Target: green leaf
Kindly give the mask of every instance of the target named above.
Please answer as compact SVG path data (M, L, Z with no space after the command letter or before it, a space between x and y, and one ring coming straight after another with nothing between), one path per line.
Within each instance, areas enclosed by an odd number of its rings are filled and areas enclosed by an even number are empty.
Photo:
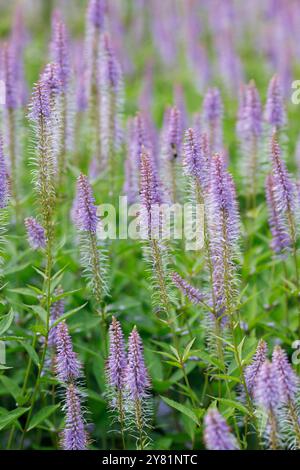
M215 399L222 403L231 407L237 409L243 413L248 415L250 414L247 408L239 402L230 399L222 398L218 398L216 397Z
M34 349L31 345L25 342L21 342L22 345L27 352L30 357L35 365L39 367L39 359L38 355Z
M36 313L45 325L46 325L47 319L47 313L45 309L39 305L29 305L28 307Z
M29 425L28 430L29 431L39 425L56 411L60 406L59 404L55 405L52 405L44 407L37 412L32 418Z
M86 302L86 303L68 312L67 312L56 320L51 327L53 327L52 328L56 326L62 321L68 318L84 308L87 304L89 302Z
M13 320L14 314L13 310L11 309L9 313L1 318L0 321L0 336L2 336L9 328Z
M189 408L177 402L166 397L161 396L161 397L166 404L173 408L174 408L190 418L191 419L198 425L199 425L199 422L197 417L195 413Z
M0 380L3 385L8 392L12 395L18 404L22 405L25 401L24 397L22 397L22 391L18 384L12 379L4 375L0 375Z
M190 351L194 343L196 338L193 338L188 344L185 349L183 355L182 359L184 363L187 359L188 359Z
M16 408L15 410L8 412L5 414L0 416L0 431L3 429L7 426L12 424L21 416L31 408Z

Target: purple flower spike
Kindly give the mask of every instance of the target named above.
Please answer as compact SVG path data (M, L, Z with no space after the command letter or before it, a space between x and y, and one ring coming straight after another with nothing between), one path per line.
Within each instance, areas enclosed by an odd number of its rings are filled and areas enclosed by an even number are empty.
M27 231L27 235L30 246L34 249L45 248L46 242L44 228L32 217L30 217L25 219L24 223Z
M0 209L2 209L7 206L9 195L9 182L5 159L3 149L3 141L1 135L0 137Z
M287 249L291 248L292 242L287 224L287 223L278 204L276 193L277 189L275 185L275 180L272 175L268 175L266 181L266 198L268 207L269 217L269 224L272 235L271 249L278 255L283 254Z
M83 416L83 412L81 406L80 392L77 388L73 383L68 383L66 390L66 403L65 401L66 419L65 426L61 438L61 445L64 450L86 450L88 443L88 438L87 434L85 430L85 424Z
M262 131L262 108L260 100L259 94L254 81L251 81L246 90L245 100L245 104L243 120L244 133L246 138L251 138L255 137L257 138L261 135Z
M203 303L204 300L205 302L205 295L200 291L196 288L191 285L186 281L178 274L177 273L173 273L172 275L172 279L177 288L182 291L183 294L188 297L189 300L194 304L199 304Z
M1 62L2 62L1 67L2 68L1 75L2 79L5 83L5 94L6 92L5 102L6 108L11 109L16 109L20 103L19 102L18 89L17 84L15 78L17 65L13 47L11 43L6 43L3 48Z
M218 88L210 88L207 92L204 98L203 107L203 123L206 129L209 136L210 148L210 152L217 152L222 150L222 126L223 110L223 106L220 93Z
M203 138L197 135L196 131L191 128L185 132L184 151L184 165L188 174L193 177L200 182L202 190L206 187L208 178L208 165L207 156L205 151Z
M142 206L141 211L141 229L149 238L158 231L160 226L159 215L154 213L156 207L162 202L155 165L153 159L148 152L144 150L141 156L140 173L140 197Z
M109 329L110 341L109 357L108 358L106 371L107 373L107 378L109 386L115 388L119 391L123 390L125 383L125 376L127 361L126 355L125 348L124 338L120 323L116 319L115 317L112 317L112 322Z
M90 0L89 3L87 13L89 22L96 28L100 30L102 29L104 25L105 15L107 11L107 1L105 0Z
M120 66L116 58L114 51L112 47L110 36L106 32L103 36L103 42L101 55L100 66L102 70L101 77L102 81L102 85L111 87L117 93L120 83L121 77L121 73Z
M48 83L43 80L39 80L39 82L35 85L30 106L29 118L36 123L40 123L40 121L44 121L44 123L50 120L51 116L50 103L50 96Z
M143 353L143 349L142 342L136 327L134 327L130 335L128 343L128 357L126 373L126 387L132 400L141 400L147 396L147 391L150 386L150 381L146 367L144 362Z
M217 409L210 409L205 416L204 421L205 428L204 433L204 439L207 450L239 450L238 444L235 437L231 432L229 427L225 420L222 416Z
M180 152L182 136L182 119L181 112L176 105L169 110L168 119L169 120L168 125L168 131L166 137L167 140L166 145L168 148L168 153L170 158L175 158L179 156Z
M86 176L82 174L78 177L77 184L77 189L76 202L74 210L74 217L76 225L80 231L85 231L89 232L96 233L97 225L98 222L97 211L94 198L91 187Z
M286 352L279 346L275 346L272 357L273 366L275 375L277 379L280 397L281 402L287 404L290 402L294 402L299 384L299 380L289 362L287 356Z
M256 387L254 390L254 395L256 403L267 411L267 412L274 413L278 407L279 399L279 386L278 381L273 364L267 360L261 365L257 378L256 383Z
M51 50L53 62L57 64L58 68L59 78L63 90L66 90L69 80L71 71L70 66L69 52L68 43L68 35L67 31L66 26L63 21L59 12L55 11L53 15L52 28L52 35Z
M73 381L81 376L81 365L77 357L77 354L73 351L73 347L71 338L68 329L67 325L65 321L61 321L57 326L56 335L56 344L57 352L56 365L56 369L57 375L60 381L65 382Z
M56 301L51 305L50 314L50 328L48 339L48 345L53 348L56 347L57 331L58 326L51 327L51 326L57 319L63 315L64 311L64 300L63 298L61 299ZM55 291L55 295L57 296L63 294L63 291L61 287L58 287Z
M269 84L268 90L267 99L264 116L267 123L276 128L281 128L285 125L286 121L286 116L283 101L281 88L278 75L274 75Z
M250 396L252 396L256 386L257 377L259 372L262 365L266 361L267 347L266 341L260 340L257 347L256 351L251 363L245 369L245 379L248 392Z

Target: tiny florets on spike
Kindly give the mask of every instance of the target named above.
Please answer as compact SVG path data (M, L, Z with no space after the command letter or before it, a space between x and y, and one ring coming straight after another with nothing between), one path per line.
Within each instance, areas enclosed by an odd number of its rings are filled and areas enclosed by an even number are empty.
M280 400L283 403L294 402L299 383L298 377L297 377L288 360L286 352L279 346L277 344L274 349L272 357L272 361L275 375L277 380L279 390Z
M262 134L262 108L260 100L259 94L254 81L251 81L246 90L245 101L243 116L243 129L246 138L251 136L258 137Z
M56 369L57 375L60 381L64 382L68 382L73 381L80 377L81 373L81 365L77 357L77 355L73 350L72 340L71 339L66 322L62 321L57 325L56 334L56 346L57 350L56 365Z
M61 92L62 86L60 79L58 65L55 63L50 63L46 65L46 66L41 77L44 83L47 84L49 91L50 94L58 94Z
M147 369L144 361L143 352L143 348L142 341L135 326L130 335L128 342L128 357L125 382L126 382L126 388L129 394L129 398L133 400L140 400L147 397L148 390L150 386L150 381Z
M100 65L102 73L101 74L102 85L107 85L111 87L115 92L119 90L118 89L120 84L121 76L121 71L120 66L115 56L114 50L113 50L110 37L106 32L103 36L103 42L101 56Z
M41 119L45 122L51 119L50 100L50 93L48 83L42 79L38 81L34 88L32 99L30 106L29 118L33 121L39 123Z
M5 82L5 104L8 109L16 109L20 104L18 93L17 83L15 79L17 63L16 65L16 59L13 48L11 43L5 43L2 50L1 67L2 68L1 75L2 80Z
M3 143L2 136L0 136L0 209L3 209L7 205L9 197L9 181L7 169L3 150Z
M53 61L57 64L58 70L58 74L62 89L65 90L68 84L71 72L70 65L68 45L68 35L66 26L63 21L59 12L55 11L53 15L52 28L52 35L51 50Z
M288 249L292 247L292 242L291 238L285 217L281 210L281 201L279 205L276 193L278 188L275 185L275 178L271 174L266 177L266 198L268 207L269 217L269 221L270 229L272 234L272 238L271 247L277 255L282 254Z
M76 225L79 229L81 231L96 233L97 225L98 222L97 211L94 198L91 187L86 176L82 174L78 177L77 184L77 191L75 208L74 213L74 217Z
M271 80L269 84L266 104L264 116L267 123L276 128L281 128L285 125L286 121L286 116L283 101L281 88L279 79L278 75L274 75Z
M267 347L266 341L260 340L257 347L256 351L252 359L252 362L245 369L244 375L248 392L250 396L252 396L256 386L257 377L259 372L262 365L266 361Z
M87 13L89 22L96 28L100 30L102 29L104 25L105 15L107 11L107 0L90 0L89 3Z
M168 131L166 137L167 140L166 144L168 147L171 158L174 158L180 155L181 142L182 138L182 118L181 113L177 106L173 106L169 111L168 120L169 118L168 127Z
M43 227L39 224L35 218L31 217L25 219L24 223L27 231L27 235L30 246L34 249L45 248L46 244L45 232Z
M205 428L204 433L204 439L207 450L237 450L239 449L237 441L235 437L232 433L226 421L218 411L217 409L210 409L205 416L204 421Z
M66 414L65 426L61 436L61 445L64 450L86 450L88 443L88 437L87 433L85 429L85 424L81 404L81 400L80 393L78 389L75 384L69 383L66 388L65 408Z
M206 129L209 136L210 152L222 151L222 126L223 110L223 106L220 93L217 88L210 88L207 92L204 98L203 107L203 123Z
M188 298L192 303L196 304L200 304L204 302L206 297L203 293L196 288L191 285L178 274L177 273L173 273L172 275L172 279L177 288L182 291L183 294L188 297Z
M48 343L49 347L56 347L57 327L59 326L56 326L52 327L52 325L57 319L63 315L64 311L64 299L62 298L53 303L51 306L50 313L50 329L48 337ZM63 294L63 290L60 286L55 290L54 294L57 296Z
M113 316L109 331L110 341L109 355L106 368L108 385L118 390L119 391L123 390L125 383L125 376L127 361L126 355L125 348L124 338L120 323Z
M194 129L190 128L185 132L184 151L184 165L188 174L197 179L200 183L203 190L206 187L208 179L208 164L207 157L204 146L203 136L199 136Z
M261 366L258 375L257 374L256 386L254 390L254 395L256 403L260 406L267 412L274 413L278 407L279 401L279 388L278 379L276 375L274 365L270 361L266 360Z

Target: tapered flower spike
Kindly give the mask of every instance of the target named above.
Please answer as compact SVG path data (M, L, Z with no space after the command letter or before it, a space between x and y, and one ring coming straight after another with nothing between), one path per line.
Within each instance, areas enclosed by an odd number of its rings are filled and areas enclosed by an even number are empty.
M182 139L183 135L182 124L182 118L181 113L177 106L174 106L166 110L162 135L162 154L161 169L162 179L166 188L167 195L170 202L175 202L178 198L178 180L179 176L178 171L178 160L181 156Z
M107 12L107 0L90 0L88 6L87 14L88 16L88 21L96 28L100 30L102 30L104 25L105 17L105 16Z
M223 135L222 125L223 113L223 104L221 98L220 91L216 88L210 88L207 92L204 98L203 107L203 124L207 133L209 137L209 143L210 153L222 151Z
M74 213L75 221L78 228L82 231L96 233L97 225L98 222L97 211L94 198L91 187L86 176L82 174L78 177L77 186L76 205Z
M7 206L8 201L9 197L9 181L7 169L4 154L3 147L3 143L2 136L0 136L0 209L2 209Z
M172 279L177 288L186 296L187 296L190 301L194 304L201 304L205 302L206 296L199 290L191 285L178 274L177 273L173 273L172 275Z
M67 31L66 26L62 20L60 12L55 11L53 15L52 28L52 34L51 51L53 62L57 64L58 70L59 79L63 90L65 91L68 85L70 77L71 71L69 55L68 39L68 35Z
M45 248L46 244L45 232L43 227L32 217L28 217L30 218L26 218L24 222L27 232L28 241L30 245L33 249Z
M239 446L235 437L232 433L226 421L222 416L217 409L210 409L205 416L204 421L205 428L204 433L204 439L207 450L239 450Z
M60 79L59 68L57 64L55 63L48 63L45 68L42 75L42 79L45 84L48 87L50 96L53 94L56 95L60 93L62 89L62 83Z
M272 449L277 449L279 445L278 411L280 396L278 379L276 375L274 366L270 361L266 360L261 366L258 375L257 374L256 386L254 390L254 396L256 404L263 410L267 417L267 421L264 430L265 439L270 445Z
M267 100L264 115L265 121L269 124L276 129L281 129L285 125L286 121L286 115L284 107L282 94L280 82L278 75L274 75L271 80L269 84L267 96Z
M121 117L123 106L123 79L120 65L115 54L110 36L105 32L102 37L101 45L100 64L99 62L100 72L100 77L101 117L101 128L102 156L107 167L109 176L111 183L111 191L114 192L114 182L116 174L116 151L119 150L122 139L122 132Z
M212 283L214 302L217 316L232 313L236 296L237 272L236 260L238 259L239 253L240 221L239 213L236 198L235 186L231 176L226 170L223 156L216 154L212 157L210 175L210 183L207 204L207 212L210 253L212 268Z
M50 311L50 329L48 337L48 346L54 348L56 347L57 334L57 330L58 326L56 326L52 327L52 324L60 317L64 314L64 299L62 298L52 303ZM58 296L63 294L63 290L60 286L55 290L54 295Z
M194 178L199 181L203 192L208 183L209 175L209 163L207 157L206 150L204 146L203 136L199 136L194 129L190 128L185 132L184 151L184 159L183 164L185 168L187 173Z
M86 450L88 443L88 436L85 427L85 423L83 415L83 411L81 405L81 398L80 393L75 384L69 383L66 388L66 395L64 408L66 413L65 425L61 437L61 445L64 450Z
M243 119L243 130L245 134L246 138L251 138L255 137L257 138L261 135L262 131L262 108L259 94L254 81L251 81L246 89L245 98L245 103Z
M122 391L124 389L125 381L125 377L127 362L124 339L123 333L119 321L114 317L112 317L112 322L110 326L109 332L110 342L109 355L106 368L107 376L107 381L109 386L118 391Z
M159 214L155 215L157 207L162 201L156 170L153 159L145 149L141 155L140 170L140 198L142 206L141 211L141 231L146 234L146 238L152 239L151 237L159 233L160 228L160 218Z
M275 377L276 375L279 390L280 400L283 403L294 402L299 384L299 381L297 376L290 364L288 360L286 352L279 346L277 344L274 349L272 357L272 361L274 369Z
M2 64L1 78L5 81L5 105L7 109L16 109L20 104L17 85L18 85L17 81L15 80L16 68L17 65L13 47L11 43L5 43L2 49L2 56L1 60Z
M292 247L292 242L286 218L282 212L277 198L277 189L275 185L275 179L271 174L266 177L266 198L268 207L269 217L269 224L272 235L271 247L276 255L284 255L284 253Z
M32 101L31 101L29 118L33 121L37 123L41 120L43 120L45 125L47 125L47 123L50 119L51 115L50 108L50 92L48 82L42 79L35 85L32 97Z
M126 387L128 391L130 399L135 400L140 400L147 397L150 386L150 381L147 369L144 361L143 352L143 348L142 341L136 327L134 327L130 335L128 342L128 358L126 372Z
M66 322L62 321L57 325L56 336L56 346L57 350L56 365L56 370L57 376L60 381L65 383L74 381L80 377L82 368L76 354L73 350L72 340L71 339Z
M256 351L252 359L252 362L246 367L244 372L247 389L250 396L253 397L253 393L255 390L256 385L257 377L262 365L266 361L267 347L266 341L260 340L257 347Z

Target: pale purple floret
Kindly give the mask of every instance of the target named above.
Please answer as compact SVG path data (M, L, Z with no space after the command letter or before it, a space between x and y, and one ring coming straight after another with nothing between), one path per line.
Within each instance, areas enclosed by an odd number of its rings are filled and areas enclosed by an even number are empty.
M267 99L265 110L264 117L267 123L276 128L281 128L285 125L286 121L286 115L283 100L281 87L278 75L274 75L269 84L268 90Z
M85 425L81 403L80 393L75 384L69 383L66 388L65 411L66 412L65 425L61 437L61 445L64 450L86 450L88 443L88 437L85 429Z
M204 302L205 300L205 295L198 289L194 287L185 280L177 273L173 273L172 275L172 279L177 288L182 291L183 294L188 297L188 298L192 303L196 304L200 304Z
M52 24L52 32L51 49L51 53L53 61L57 64L58 68L58 73L62 88L65 92L70 78L71 71L69 53L68 34L66 26L62 20L61 15L59 11L55 11L53 15Z
M280 400L281 402L286 404L290 402L294 402L299 385L299 381L297 376L295 372L289 362L285 351L281 347L277 345L274 349L272 357L272 361L277 382L279 390Z
M140 219L141 227L141 231L151 238L151 234L159 231L160 227L160 220L159 211L157 210L158 206L162 201L160 187L155 166L154 160L147 151L143 150L141 155L140 172L140 188L141 214Z
M103 28L104 24L105 16L107 9L107 0L90 0L88 6L88 8L87 13L89 22L96 28L100 30Z
M50 100L50 92L49 87L47 81L41 79L35 84L32 96L32 100L30 104L30 109L29 118L34 122L40 124L41 120L45 125L47 121L49 121L51 117Z
M81 365L77 357L77 354L73 351L73 347L71 338L68 329L67 325L65 321L61 321L57 326L56 335L56 347L57 351L56 362L56 371L58 379L62 382L68 382L73 381L80 377L81 373Z
M57 325L53 327L52 326L52 325L57 319L63 315L64 311L64 299L62 298L53 303L51 306L50 313L50 329L48 337L48 345L53 348L56 347L57 329ZM54 295L58 296L64 293L61 287L59 287L55 290Z
M77 188L76 201L73 213L74 220L76 225L80 231L83 231L95 233L97 228L98 219L97 214L97 209L95 204L95 200L93 195L91 186L86 176L82 174L78 177L77 184Z
M43 227L39 224L35 218L31 217L27 218L26 218L24 222L27 232L28 241L30 245L33 249L45 248L46 244L45 232Z
M8 175L3 148L3 140L1 135L0 137L0 209L3 209L7 205L9 197L9 180Z
M267 347L266 341L260 340L257 347L256 351L252 359L252 362L245 369L244 373L247 389L250 396L253 397L253 393L255 389L258 374L262 365L266 361Z
M128 357L125 382L126 382L126 388L128 392L130 399L135 400L140 400L146 397L148 390L150 386L150 381L147 369L144 361L143 352L143 347L142 342L136 327L134 327L130 335L128 342Z
M183 164L188 174L196 179L200 183L202 190L206 187L208 183L209 173L209 165L206 152L205 146L205 142L203 136L199 136L195 130L190 128L185 132L184 149L184 159Z
M292 241L289 232L286 219L283 214L281 208L278 204L278 200L276 194L277 189L275 185L274 177L271 174L266 177L266 198L268 207L269 219L269 224L272 236L271 247L275 254L279 255L284 253L288 249L292 247Z
M273 413L277 410L279 402L279 385L274 366L270 361L266 360L262 365L257 376L256 385L254 392L253 390L256 403L266 411L266 412Z
M226 421L217 409L210 409L206 414L204 420L204 437L205 445L208 450L239 450L238 444L236 438L232 433Z
M125 377L127 362L125 347L124 336L121 327L120 323L113 316L112 321L110 326L109 333L110 340L109 355L106 368L107 378L108 385L120 391L124 389L125 383Z

